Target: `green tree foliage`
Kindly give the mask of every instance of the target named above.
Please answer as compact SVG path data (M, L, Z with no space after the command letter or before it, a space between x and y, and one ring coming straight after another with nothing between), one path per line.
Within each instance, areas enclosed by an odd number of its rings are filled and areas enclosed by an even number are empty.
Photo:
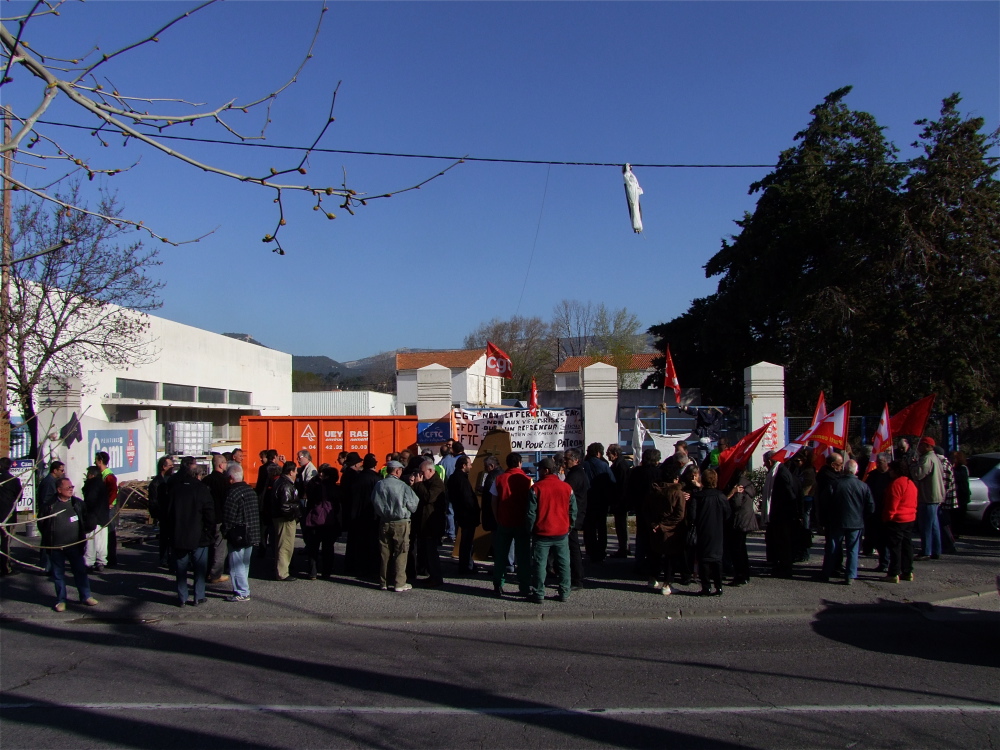
M919 121L921 157L909 164L896 162L897 150L870 114L849 109L843 101L851 88L837 89L812 111L812 121L795 136L796 145L781 153L775 170L749 188L760 195L755 210L736 222L740 229L705 265L707 277L720 276L717 293L693 301L687 313L650 329L663 349L669 342L682 384L702 387L704 400L713 403L741 402L743 368L764 359L786 367L786 391L792 410L807 413L821 388L833 403L851 398L857 412L877 413L886 400L893 409L935 390L944 409L987 411L998 402L1000 340L996 318L998 288L998 185L988 151L997 144L996 134L983 135L981 118L964 118L957 112L958 95L947 98L938 121ZM662 372L648 381L649 386L662 384Z

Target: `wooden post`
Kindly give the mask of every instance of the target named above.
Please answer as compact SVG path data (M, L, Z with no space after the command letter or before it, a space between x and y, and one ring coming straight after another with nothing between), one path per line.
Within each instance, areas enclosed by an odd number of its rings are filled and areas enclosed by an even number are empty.
M0 456L8 456L10 451L10 412L8 406L8 382L7 378L8 360L8 333L10 306L9 292L12 261L12 251L11 234L12 228L11 183L4 178L2 208L2 256L0 284ZM3 107L3 140L5 144L11 142L11 128L9 111ZM11 176L12 164L12 154L8 151L3 154L3 178Z

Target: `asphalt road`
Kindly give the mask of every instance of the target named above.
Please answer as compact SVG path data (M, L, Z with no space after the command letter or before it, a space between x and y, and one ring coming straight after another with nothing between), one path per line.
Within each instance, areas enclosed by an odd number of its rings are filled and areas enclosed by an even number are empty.
M199 621L136 625L5 622L0 643L0 742L4 748L133 746L146 748L479 747L692 747L983 748L1000 746L1000 619L994 599L982 610L942 606L921 614L918 610L823 612L814 617L685 618L678 620L566 621L356 625L312 622L264 624Z

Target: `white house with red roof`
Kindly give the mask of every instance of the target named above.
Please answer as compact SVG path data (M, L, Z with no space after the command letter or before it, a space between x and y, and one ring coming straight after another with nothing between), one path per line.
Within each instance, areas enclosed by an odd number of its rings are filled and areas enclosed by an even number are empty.
M397 413L401 415L416 414L417 394L417 370L428 365L437 365L451 369L453 406L470 405L499 406L501 402L501 378L486 375L486 348L477 349L410 352L396 353Z

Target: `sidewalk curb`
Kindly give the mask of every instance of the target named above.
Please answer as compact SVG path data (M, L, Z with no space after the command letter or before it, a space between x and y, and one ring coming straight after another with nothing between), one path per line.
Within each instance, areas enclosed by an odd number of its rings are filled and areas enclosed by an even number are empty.
M745 617L814 616L822 612L838 615L871 613L874 607L883 611L879 614L905 614L968 598L989 596L996 593L994 588L977 589L948 589L931 599L893 602L883 600L875 604L850 604L786 605L704 609L681 607L657 610L575 610L505 611L486 613L419 613L359 616L345 615L300 615L292 617L254 616L250 613L229 615L213 613L195 614L152 613L140 616L132 615L73 614L69 617L59 617L54 613L44 612L14 615L0 614L0 625L22 622L79 625L142 625L200 623L236 624L243 623L258 625L288 623L362 625L477 623L535 623L539 622L636 621L710 619L721 619Z

